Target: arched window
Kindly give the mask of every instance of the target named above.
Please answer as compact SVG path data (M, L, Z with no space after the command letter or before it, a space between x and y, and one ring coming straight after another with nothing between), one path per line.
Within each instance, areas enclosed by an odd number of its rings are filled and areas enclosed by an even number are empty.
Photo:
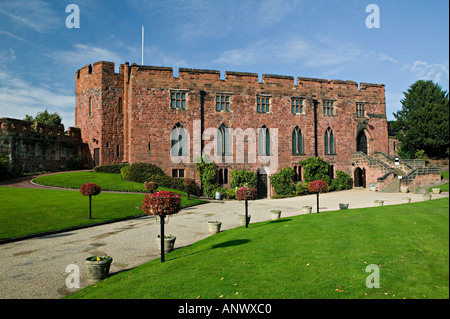
M231 149L230 136L228 128L223 124L218 128L217 141L218 145L217 146L217 155L220 156L231 155Z
M295 155L303 154L303 138L301 130L298 126L296 126L293 131L292 134L292 154Z
M187 140L186 136L186 132L183 126L179 123L177 123L172 130L171 135L171 155L178 156L188 155L187 154L187 150L186 143Z
M324 138L324 146L325 154L335 154L335 144L333 130L330 128L328 128L325 133Z
M258 136L258 155L267 156L271 155L270 154L270 133L268 128L264 125L263 127L259 129Z

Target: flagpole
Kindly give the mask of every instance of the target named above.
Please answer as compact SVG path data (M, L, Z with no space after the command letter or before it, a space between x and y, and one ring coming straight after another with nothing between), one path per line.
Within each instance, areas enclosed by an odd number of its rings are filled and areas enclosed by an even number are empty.
M141 65L144 65L144 27L142 24L142 61Z

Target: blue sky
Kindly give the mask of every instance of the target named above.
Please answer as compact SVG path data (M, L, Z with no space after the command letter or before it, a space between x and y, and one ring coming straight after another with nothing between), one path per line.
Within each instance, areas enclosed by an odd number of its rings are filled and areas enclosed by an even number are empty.
M449 90L449 4L447 0L416 1L412 0L230 0L134 0L112 1L90 0L77 1L23 0L0 0L0 117L24 118L26 114L34 115L45 108L62 116L66 127L74 125L74 87L76 70L90 63L102 60L115 62L117 71L121 62L141 63L141 24L145 29L144 65L172 66L176 77L180 67L220 70L223 78L225 71L236 71L309 77L386 84L387 119L393 119L392 113L400 109L403 94L417 79L430 79L440 84L444 90ZM78 4L80 11L80 28L67 28L65 22L68 15L65 11L68 4ZM370 4L378 5L380 12L380 28L366 28L366 19L369 14L365 8Z

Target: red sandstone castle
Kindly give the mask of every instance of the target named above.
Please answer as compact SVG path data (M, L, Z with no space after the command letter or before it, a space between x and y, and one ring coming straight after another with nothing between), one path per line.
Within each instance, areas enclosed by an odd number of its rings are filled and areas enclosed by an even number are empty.
M115 73L114 63L101 61L82 68L76 72L76 127L80 128L83 141L88 143L95 165L127 162L132 163L140 162L153 163L162 168L168 176L198 178L194 162L196 156L210 143L214 143L214 154L218 168L218 182L223 185L229 184L231 170L251 170L258 174L258 189L260 194L271 196L270 176L286 166L294 168L297 180L302 180L302 169L298 161L315 156L323 157L330 165L330 177L334 176L337 169L352 175L354 186L367 187L371 182L382 188L395 181L400 169L405 176L413 171L412 182L418 174L416 168L403 161L397 168L389 153L388 128L386 114L384 84L358 83L352 81L330 80L263 74L261 83L256 73L226 72L223 80L219 71L179 68L179 77L174 77L172 68L149 66L121 64L119 73ZM257 159L272 155L271 161L276 161L277 171L273 171L273 166ZM205 131L214 127L217 133L215 137L203 136ZM244 131L243 143L239 143L238 136L232 132ZM182 156L183 162L173 160L173 156Z

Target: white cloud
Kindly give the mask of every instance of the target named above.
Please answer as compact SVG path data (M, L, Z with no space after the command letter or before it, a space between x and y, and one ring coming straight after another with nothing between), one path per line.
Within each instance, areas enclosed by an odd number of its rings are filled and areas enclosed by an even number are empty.
M75 100L74 96L59 93L54 90L35 86L13 73L0 70L0 117L9 117L23 119L27 113L34 116L38 112L48 109L49 112L58 112L62 117L66 128L74 125L74 110Z
M410 64L406 64L403 68L413 73L416 80L422 79L425 80L431 80L437 83L445 79L448 83L449 75L449 66L448 61L446 64L436 63L430 63L422 61L417 60Z
M5 35L10 37L21 41L26 41L23 38L19 37L8 31L4 31L0 30L0 35Z
M213 61L217 63L237 66L265 64L275 62L290 65L294 64L319 69L326 69L327 75L337 74L348 68L358 65L368 65L371 63L380 62L397 63L397 60L383 53L365 52L357 45L353 43L340 41L321 36L314 37L314 41L307 41L297 35L290 34L274 40L265 39L249 44L245 47L226 50Z
M296 18L295 12L299 12L303 2L299 0L294 1L288 0L247 0L243 1L237 0L218 1L204 0L166 0L162 1L128 0L127 3L139 12L144 12L151 17L155 17L169 15L173 17L174 21L167 24L166 27L172 29L174 34L186 41L196 40L203 37L224 37L233 33L252 33L273 27L281 22L288 21Z
M56 62L63 63L72 66L76 69L80 68L86 65L99 61L107 61L114 62L117 64L123 63L122 57L118 54L112 51L105 48L84 44L74 44L73 49L71 50L60 50L46 55L56 60Z
M42 0L35 0L31 1L27 0L12 0L8 1L2 1L2 5L0 7L0 14L8 16L14 23L15 27L27 27L41 33L45 33L56 27L59 24L64 22L52 8L48 3Z

